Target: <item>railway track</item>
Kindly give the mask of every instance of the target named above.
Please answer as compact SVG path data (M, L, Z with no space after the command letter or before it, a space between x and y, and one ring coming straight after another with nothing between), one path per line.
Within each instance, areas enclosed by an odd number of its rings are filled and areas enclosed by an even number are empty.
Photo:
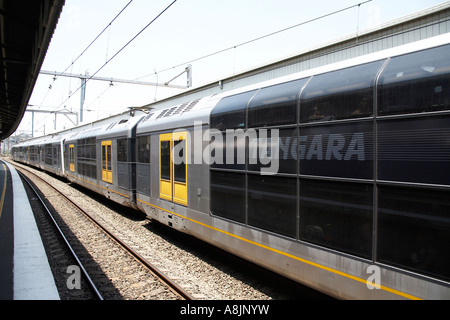
M50 183L74 201L114 234L145 259L149 261L197 300L277 300L328 299L319 293L265 270L203 242L153 221L146 219L146 215L136 210L127 208L106 200L101 196L37 169L12 162L18 170L27 169ZM39 179L34 178L40 192L45 193L45 200L58 211L62 212L62 224L71 225L67 232L72 233L76 243L83 241L80 250L86 252L89 266L96 277L103 276L99 281L104 289L106 300L115 299L143 300L148 299L182 299L178 297L164 297L165 289L154 289L143 280L134 279L140 276L141 270L131 268L125 260L127 257L115 258L110 252L114 251L112 245L108 245L105 238L110 238L104 234L96 243L92 232L85 228L86 218L82 219L79 225L73 225L74 220L80 219L81 213L69 214L68 205L57 192ZM66 284L66 269L69 262L62 263L58 260L65 277L62 281L63 290L67 291ZM115 267L116 271L110 271L116 263L121 265ZM67 299L80 299L77 295Z
M160 270L123 241L98 220L49 183L31 171L23 167L15 166L19 173L29 185L54 223L64 242L68 247L73 257L76 261L96 299L104 300L109 298L118 299L117 294L110 294L116 290L111 288L115 281L120 282L119 278L126 279L130 288L139 288L146 287L149 294L134 297L130 295L122 298L127 299L157 299L194 300L193 296L173 281ZM30 180L44 184L53 191L51 197L58 197L67 203L65 210L55 215L33 185ZM92 262L90 258L83 258L87 253L78 254L76 248L70 244L82 239L90 238L89 243L83 242L84 249L79 251L87 251L97 263ZM100 269L110 274L106 276L110 281L102 280ZM72 235L66 236L64 231L68 226ZM81 237L81 233L90 235L87 237Z

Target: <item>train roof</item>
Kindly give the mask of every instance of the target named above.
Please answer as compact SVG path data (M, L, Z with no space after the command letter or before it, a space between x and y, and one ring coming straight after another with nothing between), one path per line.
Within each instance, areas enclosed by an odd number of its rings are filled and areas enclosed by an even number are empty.
M113 137L132 137L132 132L135 128L138 123L144 118L144 114L139 116L136 116L131 118L127 118L118 120L108 125L102 127L102 129L98 131L97 138L102 139Z
M13 146L12 148L16 147L25 147L38 146L48 144L59 144L61 141L65 136L61 134L51 134L53 135L44 136L31 139L20 143Z
M109 125L102 125L104 126L88 127L83 130L71 133L66 136L66 142L72 142L80 139L84 139L96 137L101 130L102 130Z
M203 124L209 124L209 119L210 111L217 103L221 99L221 95L213 95L174 106L158 110L151 111L139 124L137 130L137 134L152 131L159 131L192 126L197 122L201 122Z

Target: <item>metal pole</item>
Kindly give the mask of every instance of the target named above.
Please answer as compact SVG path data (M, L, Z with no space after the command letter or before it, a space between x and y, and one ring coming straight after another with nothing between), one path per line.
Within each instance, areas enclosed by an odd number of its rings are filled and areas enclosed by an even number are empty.
M83 122L83 108L85 100L86 86L86 78L80 78L81 82L81 86L80 103L80 118L79 122Z

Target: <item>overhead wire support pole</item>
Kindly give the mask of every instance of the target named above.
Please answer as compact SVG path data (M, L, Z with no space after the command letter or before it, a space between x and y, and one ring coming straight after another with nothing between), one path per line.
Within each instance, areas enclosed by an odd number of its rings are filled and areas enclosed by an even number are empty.
M55 129L56 131L56 117L59 113L67 117L75 126L78 125L78 114L74 112L71 112L67 110L59 111L48 110L34 109L28 109L28 108L24 111L33 113L32 114L32 135L34 138L34 114L37 113L55 114L54 130ZM71 119L70 119L69 115L75 115L75 122Z
M60 77L65 77L78 78L81 80L80 105L79 121L83 123L83 110L85 98L86 90L86 84L88 80L107 81L111 83L115 82L118 83L124 83L138 85L142 85L160 87L170 88L177 89L186 89L191 87L192 81L192 66L188 65L183 72L176 77L164 84L134 80L130 80L113 78L94 76L78 74L67 73L63 72L62 73L42 70L41 69L40 74L57 76ZM169 85L170 82L185 72L187 73L187 86L175 85Z
M184 71L183 71L179 74L170 80L164 83L164 86L168 86L170 82L171 82L182 75L182 74L187 73L187 88L191 87L192 85L192 66L190 63L185 69Z
M99 72L111 61L121 52L132 42L160 17L178 0L175 0L172 2L164 9L143 28L133 37L120 49L110 58L98 69L96 70L92 76L86 77L86 82L95 78L96 74ZM62 102L57 108L57 109L63 105L69 98L70 100L70 96ZM81 89L81 86L74 91L76 92ZM57 75L53 73L50 73L56 77ZM111 79L106 80L111 82ZM180 88L185 89L185 86ZM61 76L61 74L58 75ZM158 84L155 85L158 86Z
M87 82L86 78L80 78L81 82L80 102L80 112L79 117L80 117L79 121L82 122L83 122L83 109L85 100L86 92L86 82Z
M39 74L68 77L83 79L113 82L120 83L124 83L140 85L154 86L161 87L179 89L186 89L190 87L188 86L163 84L152 82L148 82L136 80L130 80L114 78L102 77L85 75L79 74L65 73L61 73L49 71L41 70ZM169 82L173 80L172 78ZM183 73L187 71L185 70Z

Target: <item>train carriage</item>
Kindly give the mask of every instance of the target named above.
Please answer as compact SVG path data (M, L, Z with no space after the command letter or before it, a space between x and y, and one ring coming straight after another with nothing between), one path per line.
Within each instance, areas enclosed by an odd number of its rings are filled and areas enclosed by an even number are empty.
M97 161L98 172L97 181L98 186L102 189L102 193L108 198L123 205L131 206L136 208L136 199L135 195L136 183L136 126L141 120L143 116L121 119L106 126L96 134L95 138L98 152Z
M67 134L64 143L64 167L65 175L69 181L74 182L103 195L103 190L99 183L101 175L101 160L98 155L100 154L100 148L97 143L96 138L98 134L103 128L102 126L93 128L89 126L81 130Z
M416 44L395 49L308 71L292 76L256 85L217 97L217 103L211 108L209 121L199 118L204 126L200 134L203 139L206 130L211 135L206 144L214 142L214 161L202 159L202 174L187 182L208 181L208 212L177 203L175 193L173 151L179 135L185 130L178 115L170 113L179 107L168 108L159 113L161 120L154 116L150 148L151 167L150 182L152 196L145 200L149 216L282 274L340 298L420 298L425 294L429 298L450 298L449 282L450 258L445 247L450 239L449 195L450 181L444 172L449 172L448 115L450 108L450 45L436 45L430 41L432 49L418 48ZM204 188L188 188L202 200ZM186 134L192 140L189 151L195 154L195 134ZM193 166L187 165L188 177ZM173 219L179 220L179 226L174 226ZM274 138L279 143L272 149Z
M151 218L178 230L188 233L285 276L338 298L363 299L450 299L450 254L446 247L450 239L450 39L449 34L341 62L160 110L154 110L144 117L93 128L72 135L64 142L65 172L68 178L125 205L136 206ZM39 164L41 147L23 143L12 154L19 159Z
M175 214L175 212L184 214L188 212L195 213L207 214L209 210L209 194L208 167L200 161L195 162L195 155L193 151L196 147L195 143L200 143L198 149L202 150L204 143L202 139L203 132L209 121L209 112L211 108L217 101L217 97L207 97L200 100L196 100L167 109L151 112L138 125L136 134L137 140L137 182L136 195L138 207L150 217L175 228L189 232L188 223L184 215ZM201 134L200 139L194 140L195 134Z
M47 171L51 172L57 175L63 176L64 173L63 168L64 159L63 158L63 150L64 136L56 134L55 135L49 136L42 140L37 143L40 149L40 168Z
M45 156L44 149L44 142L50 138L46 136L42 137L36 138L23 142L19 145L13 146L12 151L13 156L18 160L22 162L36 167L41 168L41 167L45 161L44 154Z

